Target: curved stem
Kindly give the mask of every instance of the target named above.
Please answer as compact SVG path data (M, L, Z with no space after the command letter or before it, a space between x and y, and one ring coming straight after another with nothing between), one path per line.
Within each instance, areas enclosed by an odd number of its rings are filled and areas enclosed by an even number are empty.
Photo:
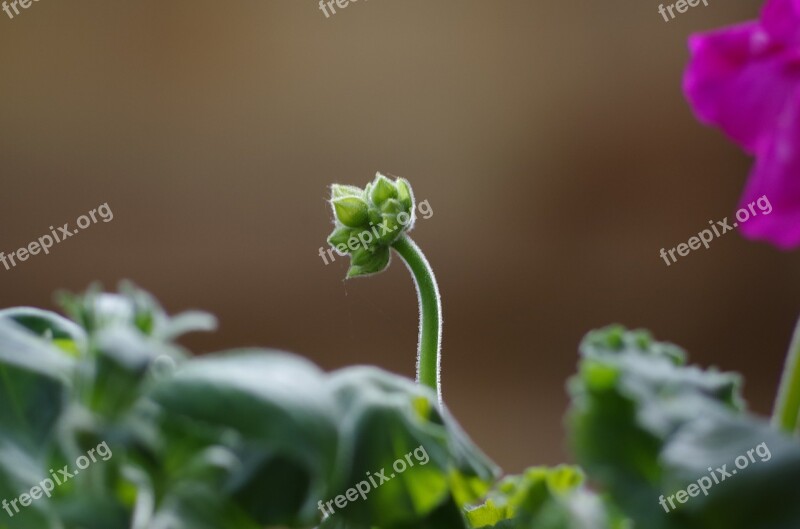
M441 402L440 378L442 321L441 300L435 276L421 249L404 233L392 246L406 264L414 279L419 300L420 320L420 325L417 366L417 382L434 389Z
M773 425L790 434L796 430L800 413L800 321L798 321L785 365L773 415Z

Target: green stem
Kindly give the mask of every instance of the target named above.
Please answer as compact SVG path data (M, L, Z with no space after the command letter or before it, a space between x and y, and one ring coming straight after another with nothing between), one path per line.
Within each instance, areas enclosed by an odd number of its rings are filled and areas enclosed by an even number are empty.
M404 233L392 246L405 262L414 279L418 296L420 315L420 327L417 366L417 383L433 388L441 402L441 395L440 381L442 320L441 301L437 283L433 272L421 249Z
M785 365L773 415L773 424L787 433L793 433L797 427L800 416L800 319L796 327Z

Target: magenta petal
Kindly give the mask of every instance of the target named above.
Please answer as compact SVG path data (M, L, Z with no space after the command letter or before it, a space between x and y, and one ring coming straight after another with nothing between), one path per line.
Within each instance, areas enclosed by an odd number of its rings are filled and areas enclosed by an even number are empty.
M689 41L691 60L684 77L684 91L696 114L702 122L719 126L723 131L749 153L755 153L770 139L775 121L793 87L800 79L794 68L788 68L776 44L757 22L752 22L705 34L692 36Z
M718 127L746 151L756 156L756 163L736 214L740 230L746 237L767 241L781 248L788 249L800 246L800 0L767 0L762 12L761 20L692 37L689 41L691 60L684 77L684 91L696 114L701 121Z
M765 5L761 13L761 19L763 28L775 39L787 45L796 44L800 41L800 4L800 0L769 0Z
M756 163L741 201L740 208L746 208L753 202L769 203L772 208L771 212L765 216L756 204L755 211L759 213L745 222L739 222L739 228L746 237L770 242L783 249L790 249L800 246L800 89L797 89L789 100L776 125L775 134L764 151L758 155Z

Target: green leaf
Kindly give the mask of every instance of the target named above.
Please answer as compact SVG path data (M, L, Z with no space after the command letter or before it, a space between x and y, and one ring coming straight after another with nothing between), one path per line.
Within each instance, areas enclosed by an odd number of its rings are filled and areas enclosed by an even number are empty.
M339 415L345 419L340 425L341 437L348 442L342 442L339 457L345 476L337 494L346 494L347 489L369 486L370 491L356 501L350 502L344 510L336 510L331 517L342 516L348 523L370 525L388 529L420 523L452 502L459 508L484 495L498 470L472 443L445 409L440 411L434 392L411 381L373 368L357 367L338 371L330 375L330 385L339 407ZM372 486L369 476L374 477L377 488ZM387 480L380 484L382 474Z
M78 295L67 293L61 293L59 297L60 303L70 317L90 334L94 333L103 328L118 326L129 326L134 327L144 334L151 335L155 329L163 324L167 317L163 309L148 293L137 289L129 283L123 283L120 287L120 294L102 293L96 285L84 294Z
M150 394L169 416L188 420L197 426L187 428L182 435L191 436L210 425L219 429L219 440L229 438L228 445L241 461L236 471L231 473L222 490L261 524L298 524L311 522L318 515L316 502L327 493L335 470L337 442L333 399L325 385L322 373L311 364L292 355L252 350L246 350L223 356L205 357L181 366L170 379L156 382Z
M57 441L56 426L67 406L69 383L74 367L74 361L50 341L56 332L37 325L43 321L37 316L24 322L32 328L22 327L11 318L0 318L0 499L7 498L11 500L40 482L47 474L47 456ZM47 520L47 503L28 507L24 513L17 513L8 526L22 529L49 527ZM0 511L0 521L8 513ZM49 321L59 323L57 319L44 318ZM40 332L48 338L40 337Z
M198 481L191 483L187 483L175 490L171 491L169 496L162 503L152 520L147 524L147 529L257 529L261 527L233 504L220 499L219 491L209 487L204 483Z
M216 330L218 325L216 318L212 315L206 312L200 311L187 311L170 317L159 331L157 336L160 340L167 341L172 341L186 334L197 332L210 332Z
M116 498L108 494L96 495L88 493L75 495L68 501L63 501L57 504L59 520L66 528L73 529L130 529L130 513L118 502Z
M120 285L118 294L101 292L98 285L93 286L84 294L59 293L59 302L69 316L90 335L107 328L121 327L130 329L164 342L169 342L189 332L215 330L216 322L214 317L206 313L198 311L191 311L170 317L153 296L129 282L123 281Z
M71 377L74 366L74 361L48 342L13 324L0 320L0 400L3 404L0 408L0 438L15 442L29 450L36 450L48 443L51 432L66 403L67 384Z
M23 327L5 320L0 320L0 366L5 364L51 378L66 381L71 377L75 362L72 358L66 355L49 340L38 337Z
M708 483L713 483L713 476L721 477L720 467L733 474L720 483L711 485L707 496L701 493L684 504L674 501L678 508L670 513L685 517L689 528L735 528L756 527L768 529L783 529L796 528L800 519L800 494L797 489L797 480L800 475L800 448L796 440L773 429L767 421L745 415L739 416L727 415L708 421L700 419L692 421L675 433L664 446L661 456L665 472L664 486L665 496L670 495L705 477Z
M86 347L87 337L85 332L77 325L64 317L52 312L30 307L19 307L4 310L0 310L0 320L12 321L22 326L34 334L52 342L62 350L74 356L78 356Z
M739 376L684 365L685 353L673 345L655 342L647 333L612 327L589 334L580 348L584 356L578 376L571 381L573 400L570 418L572 444L579 460L593 480L607 489L615 501L635 522L649 529L787 529L796 527L800 514L800 491L792 485L800 475L800 447L792 440L773 430L762 420L745 413L739 390ZM726 464L731 470L737 457L764 442L772 451L771 462L755 465L709 490L707 496L690 498L685 504L677 503L676 509L667 509L659 502L705 477L710 480L708 468Z
M91 380L85 384L90 390L88 404L89 408L111 422L124 415L140 396L142 384L156 367L158 362L163 359L175 365L184 361L183 355L180 350L153 337L145 335L132 327L114 326L104 328L95 333L94 340L95 364Z
M497 528L520 529L532 527L539 529L608 529L621 526L622 520L608 512L598 496L594 495L585 488L583 473L575 467L561 466L551 469L539 467L530 468L521 475L508 477L502 480L490 494L484 504L468 511L467 515L471 528Z

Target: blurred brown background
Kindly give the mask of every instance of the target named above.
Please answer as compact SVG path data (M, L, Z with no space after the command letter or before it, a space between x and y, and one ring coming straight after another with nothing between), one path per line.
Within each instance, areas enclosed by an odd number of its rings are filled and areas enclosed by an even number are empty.
M695 361L745 373L747 395L756 411L768 413L787 344L800 307L800 257L728 234L668 268L658 255L733 212L751 162L720 134L695 122L679 90L689 33L755 17L758 1L710 2L665 24L654 0L605 2L360 0L327 20L313 0L59 2L42 0L11 21L0 11L0 172L0 249L8 253L107 201L115 220L98 224L9 271L0 268L0 305L50 306L54 289L82 289L96 279L110 286L127 277L155 293L170 310L205 308L220 316L221 330L188 341L199 352L243 345L271 346L299 352L328 369L368 362L412 377L417 336L415 292L404 266L394 266L382 276L343 283L346 259L325 266L317 253L331 227L325 187L333 181L363 185L379 170L407 177L435 211L413 233L436 269L444 299L445 330L443 387L447 403L474 439L507 470L568 459L564 442L565 380L574 372L577 344L587 330L613 322L644 327L689 349Z

